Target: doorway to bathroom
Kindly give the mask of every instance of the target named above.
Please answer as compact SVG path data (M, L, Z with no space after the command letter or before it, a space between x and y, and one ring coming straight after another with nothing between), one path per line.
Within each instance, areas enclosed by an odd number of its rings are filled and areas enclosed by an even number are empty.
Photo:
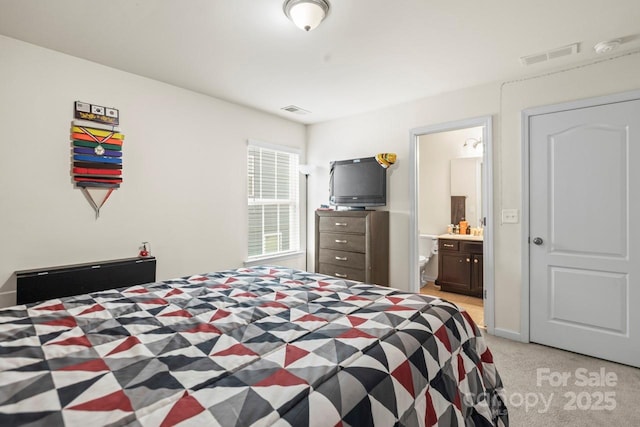
M491 159L492 145L491 116L487 116L413 129L411 133L411 220L410 246L411 289L415 292L420 292L448 300L464 308L478 325L486 327L489 333L493 333L493 290L492 191L491 185L492 179ZM468 233L459 234L455 226L467 224Z

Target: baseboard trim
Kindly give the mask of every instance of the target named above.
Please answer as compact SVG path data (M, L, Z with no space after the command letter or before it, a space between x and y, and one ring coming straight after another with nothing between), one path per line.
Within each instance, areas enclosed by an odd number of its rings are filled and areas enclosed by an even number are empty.
M493 331L493 335L503 338L509 339L514 341L525 342L529 342L524 339L523 335L519 332L514 331L500 328L494 328Z

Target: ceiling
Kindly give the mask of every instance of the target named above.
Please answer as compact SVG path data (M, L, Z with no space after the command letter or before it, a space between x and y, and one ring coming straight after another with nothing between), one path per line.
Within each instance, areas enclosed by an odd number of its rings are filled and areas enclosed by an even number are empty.
M593 46L599 41L622 38L623 43L615 53L640 49L640 0L331 0L331 13L318 28L307 33L294 26L284 15L280 0L0 0L0 34L222 99L268 112L296 121L309 124L343 117L487 82L505 81L596 58ZM561 47L580 42L579 54L528 66L521 65L520 57ZM288 105L295 105L311 113L304 115L282 111Z

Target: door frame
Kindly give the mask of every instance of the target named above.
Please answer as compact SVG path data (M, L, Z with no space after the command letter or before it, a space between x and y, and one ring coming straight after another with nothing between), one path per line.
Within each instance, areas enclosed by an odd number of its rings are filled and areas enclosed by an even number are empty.
M472 118L416 128L410 131L410 227L409 233L410 251L409 266L410 270L409 291L418 293L420 289L418 235L419 231L418 222L418 172L419 168L418 145L420 136L475 127L483 127L482 139L484 144L482 174L482 207L486 220L483 242L483 274L484 296L483 302L485 326L489 334L494 334L495 323L494 312L494 276L494 264L493 177L493 142L492 115Z
M521 286L521 317L520 340L524 342L530 342L530 329L531 325L530 318L530 242L530 159L529 155L530 145L530 129L529 125L531 117L539 115L571 110L640 99L640 89L619 93L542 106L526 109L521 112L522 134L521 138L522 160L522 225L521 229L522 233Z

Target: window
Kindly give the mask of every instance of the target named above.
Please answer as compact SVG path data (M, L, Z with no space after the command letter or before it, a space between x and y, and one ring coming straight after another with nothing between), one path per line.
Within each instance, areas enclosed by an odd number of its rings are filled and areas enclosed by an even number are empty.
M248 253L249 260L298 251L300 246L299 237L299 214L298 167L299 157L297 153L288 148L269 145L250 141L248 148L247 168L248 172Z

